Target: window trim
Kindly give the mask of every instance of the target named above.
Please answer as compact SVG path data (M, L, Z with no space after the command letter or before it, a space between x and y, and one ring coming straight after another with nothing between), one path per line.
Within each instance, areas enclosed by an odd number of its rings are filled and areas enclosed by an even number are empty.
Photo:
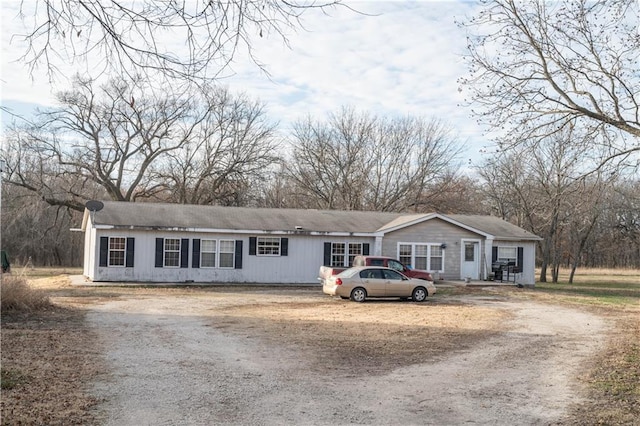
M182 238L163 238L163 268L169 268L173 269L174 268L178 269L181 268ZM177 253L177 265L167 265L167 255L168 251L170 253ZM178 246L177 250L167 250L167 240L178 240Z
M424 243L408 242L397 242L397 257L402 263L402 258L406 258L406 255L401 256L401 246L411 246L411 262L408 264L415 268L416 251L415 248L417 246L427 246L426 259L426 266L425 270L434 273L445 273L445 262L446 250L442 249L441 243L428 242ZM442 269L437 270L432 268L431 263L432 257L436 257L441 258L441 263ZM433 247L437 247L441 249L441 256L433 256L431 248ZM421 254L420 258L425 258Z
M347 244L349 243L332 241L331 244L331 253L330 251L331 259L330 266L339 267L344 267L346 262L348 258L347 253ZM334 246L341 245L343 249L342 253L336 252ZM334 263L334 257L339 257L343 258L341 263Z
M281 256L282 248L282 237L262 236L257 236L256 239L256 256L263 257L277 257ZM260 253L261 249L266 249L268 248L273 248L273 249L277 248L277 253ZM268 241L273 242L277 241L277 245L269 246L264 244Z
M236 260L235 256L236 250L236 240L232 239L219 239L217 247L218 251L217 262L217 269L236 269ZM232 254L232 266L221 266L221 254ZM232 242L231 251L222 251L222 242Z
M502 245L504 246L497 246L497 256L496 260L499 262L504 261L509 262L513 262L516 266L520 266L522 265L518 265L518 246ZM507 250L505 249L513 250L515 256L513 257L501 257L500 255L502 250Z
M217 268L218 262L218 239L206 239L202 238L200 241L200 257L199 262L200 260L199 268L208 269L213 269ZM214 266L203 266L203 255L208 253L214 253ZM214 244L214 250L210 251L204 250L204 241L212 241Z
M351 267L356 256L361 255L363 254L364 248L364 243L360 242L348 242L346 248L347 246L347 254L346 252L348 268L349 267ZM360 250L356 253L352 253L351 246L358 246Z
M344 267L348 268L352 266L353 260L356 256L363 255L365 251L365 242L359 241L330 241L331 248L330 253L330 265L326 266L340 267ZM343 258L341 264L334 264L333 262L334 256L339 256ZM343 252L341 253L334 251L334 247L339 244L343 246ZM351 254L351 246L357 246L359 247L359 252Z
M127 259L127 237L121 236L108 236L107 255L107 267L118 268L125 268ZM111 253L117 251L122 253L122 265L115 265L111 264ZM111 241L114 239L120 239L124 240L124 245L122 250L116 250L111 248Z

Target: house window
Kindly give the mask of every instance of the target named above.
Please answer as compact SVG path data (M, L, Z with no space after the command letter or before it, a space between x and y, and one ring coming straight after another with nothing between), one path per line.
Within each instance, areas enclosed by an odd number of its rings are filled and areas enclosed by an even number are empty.
M99 267L119 267L134 268L135 237L117 237L101 236L99 240Z
M443 250L440 245L429 245L429 267L424 269L441 272L444 270L443 254Z
M126 238L122 237L109 237L108 266L125 266L125 260Z
M331 243L331 266L349 266L345 264L346 255L346 243Z
M425 245L416 245L412 264L414 268L424 270L428 269L429 250L429 246ZM438 270L441 268L437 268ZM433 256L433 250L432 253Z
M235 242L234 240L219 240L219 268L234 268Z
M353 265L354 259L356 256L364 254L363 251L363 243L351 243L335 242L331 244L331 266L344 267L349 267Z
M280 256L281 239L276 237L257 237L257 256Z
M349 243L348 262L348 266L354 265L353 264L355 256L364 254L363 253L363 244L361 243Z
M398 257L401 262L414 268L436 272L444 272L444 251L439 244L424 244L404 243L398 245Z
M498 247L498 261L500 262L511 263L515 265L517 264L517 247Z
M411 265L413 264L412 259L412 245L406 244L400 244L399 247L399 253L398 257L400 261L401 262L406 265Z
M201 242L200 262L200 266L204 268L212 268L216 267L216 256L217 240L204 240L204 238Z
M464 250L464 261L467 262L474 262L475 260L475 245L472 243L465 243Z
M348 267L354 266L355 258L361 255L369 255L370 243L351 242L345 241L347 242L324 242L324 253L323 266Z
M172 239L168 238L164 240L164 267L180 267L180 247L181 239Z

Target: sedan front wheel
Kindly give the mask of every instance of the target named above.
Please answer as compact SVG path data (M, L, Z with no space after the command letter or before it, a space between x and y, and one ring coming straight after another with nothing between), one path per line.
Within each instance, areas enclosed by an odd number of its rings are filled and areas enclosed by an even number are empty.
M413 290L412 297L413 301L417 302L421 302L425 301L428 295L427 290L423 287L418 287Z

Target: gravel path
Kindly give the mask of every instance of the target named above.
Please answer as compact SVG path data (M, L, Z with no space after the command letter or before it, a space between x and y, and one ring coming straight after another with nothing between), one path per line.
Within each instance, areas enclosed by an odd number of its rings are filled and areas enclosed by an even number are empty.
M234 304L264 302L261 296L229 298L158 297L150 296L117 300L91 306L87 319L100 335L111 374L107 379L95 385L95 394L106 401L100 407L105 425L201 425L224 424L240 425L431 424L513 424L544 425L558 422L570 404L578 400L580 390L575 379L586 361L603 343L608 324L599 317L571 308L526 301L508 302L471 297L465 303L509 311L513 316L506 331L485 340L468 350L445 354L419 365L401 366L387 374L371 376L335 373L328 358L326 373L308 368L306 360L314 354L289 347L268 345L262 340L236 334L214 324L215 315L223 308ZM349 355L342 352L335 359Z

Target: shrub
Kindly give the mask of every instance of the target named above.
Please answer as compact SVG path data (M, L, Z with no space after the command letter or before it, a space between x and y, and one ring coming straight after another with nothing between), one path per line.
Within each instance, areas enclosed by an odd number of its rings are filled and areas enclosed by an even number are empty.
M47 295L40 290L35 289L30 286L24 278L11 276L3 275L0 287L0 298L1 310L3 313L12 311L15 312L30 312L48 308L51 304Z

